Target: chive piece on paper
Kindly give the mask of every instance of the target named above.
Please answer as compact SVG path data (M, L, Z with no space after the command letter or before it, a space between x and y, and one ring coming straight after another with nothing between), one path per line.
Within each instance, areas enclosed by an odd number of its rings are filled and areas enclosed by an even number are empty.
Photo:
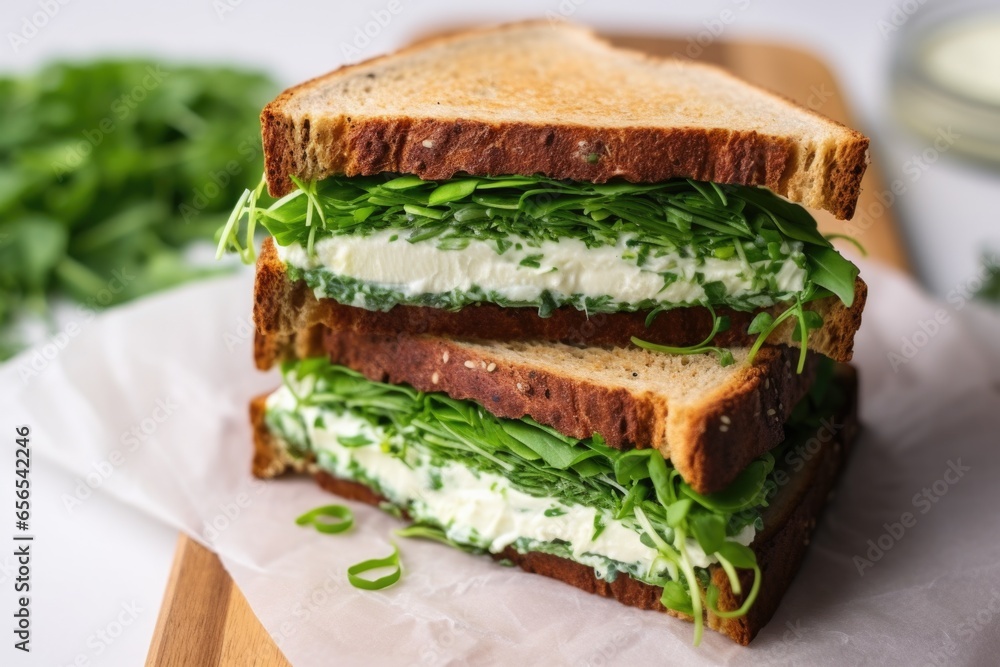
M296 524L302 526L312 525L318 532L328 534L338 534L348 530L354 525L354 517L350 508L342 505L327 505L312 510L303 514L296 519Z
M386 557L366 560L351 566L347 570L349 582L357 588L367 590L381 590L394 584L400 579L402 572L398 548L393 544L393 553ZM387 567L395 569L389 574L373 580L359 576L366 572Z

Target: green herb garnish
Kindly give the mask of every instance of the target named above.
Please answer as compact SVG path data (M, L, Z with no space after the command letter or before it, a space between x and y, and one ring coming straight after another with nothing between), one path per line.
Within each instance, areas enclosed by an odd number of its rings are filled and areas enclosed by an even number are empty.
M393 544L393 553L386 557L366 560L351 566L347 569L348 579L351 584L357 588L367 590L381 590L394 584L401 578L402 570L398 548ZM364 572L388 567L394 569L392 573L373 580L367 579L360 576Z
M433 242L442 250L464 249L473 240L493 243L499 255L524 245L539 249L543 242L574 238L591 248L626 243L622 257L643 266L653 257L675 254L683 257L740 262L755 287L741 294L731 296L723 283L697 276L705 295L690 303L667 303L654 298L637 303L618 303L608 296L554 294L546 291L535 301L515 302L501 294L479 288L408 296L391 287L359 281L318 268L296 269L296 274L318 293L339 302L382 311L401 304L456 309L484 301L506 307L536 307L543 318L565 305L590 313L654 310L689 305L728 306L742 311L792 302L783 315L799 317L798 333L807 335L811 328L801 305L833 294L849 307L853 302L857 268L835 251L806 210L762 188L683 180L654 184L566 182L540 177L461 178L449 181L424 181L414 176L383 177L331 177L318 182L295 181L299 189L265 207L254 205L261 189L246 194L222 234L218 251L234 248L249 262L254 255L248 240L260 222L280 245L300 244L312 256L317 240L342 235L364 236L386 230L410 243ZM775 275L787 261L796 261L807 273L802 289L781 294ZM731 363L731 355L708 340L686 348L658 346L636 339L637 345L667 353L715 353L722 363ZM540 268L545 255L530 252L519 261L523 267ZM679 278L675 271L663 271L664 289ZM762 331L749 361L771 333ZM804 361L808 335L801 337Z
M980 289L975 293L978 298L993 302L1000 303L1000 261L998 261L997 255L993 254L988 256L984 255L982 262L984 268L985 278Z
M808 347L808 334L810 330L821 327L823 323L822 318L817 312L804 309L802 301L797 301L776 318L766 311L755 316L748 328L748 334L759 334L748 354L748 363L752 362L756 354L772 333L786 320L793 317L796 319L796 327L793 333L793 340L800 342L800 353L797 368L797 373L802 373L804 369Z
M427 524L416 523L409 526L393 531L397 536L407 538L414 538L425 539L438 542L467 552L479 554L486 553L486 550L457 542L449 538L445 530L438 526Z
M352 511L348 507L341 505L327 505L312 510L303 514L296 519L296 524L300 526L312 525L318 532L329 534L335 534L347 531L353 526L354 518Z
M311 406L362 418L386 434L378 447L412 467L440 467L454 463L475 471L504 477L517 491L556 501L552 508L576 505L595 509L594 536L599 535L613 518L645 536L641 540L660 554L650 571L628 573L638 579L663 588L663 605L695 616L699 635L701 614L694 614L705 595L714 614L716 603L702 569L690 564L687 539L694 539L706 554L716 555L737 595L743 594L737 575L740 569L755 571L755 584L745 596L741 610L720 612L726 614L744 614L758 594L760 577L752 551L732 540L748 524L761 530L760 513L777 489L772 473L784 448L797 446L816 432L815 415L830 411L797 409L787 428L787 440L779 449L756 460L724 491L706 495L695 492L657 450L612 450L599 435L582 440L568 437L529 419L499 419L474 402L455 400L441 394L419 392L407 386L373 382L348 369L330 364L326 359L312 359L283 366L286 385L296 399L295 407L270 409L267 415L268 424L303 453L313 451L300 411ZM474 536L459 542L445 528L415 514L418 510L404 499L392 499L392 489L382 489L358 467L351 473L419 521L401 535L428 538L476 551L488 550L489 544ZM522 548L567 555L561 545L525 544ZM319 451L318 464L324 465L323 451Z
M0 339L0 359L31 342L9 327L23 316L51 321L50 303L56 298L73 300L89 313L165 288L226 269L190 262L184 253L192 242L210 242L234 202L262 168L258 114L261 105L272 96L277 86L261 73L219 67L180 67L139 60L52 64L32 74L0 77Z
M590 247L616 244L625 235L637 246L710 254L739 252L748 262L787 256L790 243L802 244L816 286L837 293L849 306L853 296L853 269L819 251L833 247L818 231L814 219L803 209L762 188L678 180L657 184L606 183L600 184L560 181L539 177L464 178L444 183L405 176L386 181L384 177L332 177L313 183L298 182L300 189L265 207L248 208L245 200L234 209L240 222L229 227L220 242L220 249L230 247L246 253L239 228L245 218L248 225L263 224L281 246L297 243L305 247L322 238L344 234L365 235L387 229L409 230L408 242L456 238L503 241L516 236L536 246L542 242L574 237ZM839 289L848 281L852 287L850 294Z
M734 363L734 358L730 349L709 345L718 333L728 330L729 326L729 318L716 316L714 308L708 306L713 322L710 332L702 342L688 347L668 346L656 344L635 337L631 337L631 342L640 348L663 353L682 355L712 353L718 357L720 365L724 367ZM647 316L646 323L648 329L656 316L663 309L655 309Z

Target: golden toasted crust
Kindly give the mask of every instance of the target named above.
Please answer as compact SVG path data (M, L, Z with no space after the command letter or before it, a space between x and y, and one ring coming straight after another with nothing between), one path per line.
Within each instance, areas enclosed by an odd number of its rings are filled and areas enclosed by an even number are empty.
M821 447L818 454L808 458L804 468L790 475L764 515L765 528L751 545L762 572L762 581L758 598L745 616L726 620L706 612L706 622L709 627L746 646L772 617L798 569L827 498L859 429L856 412L856 377L850 367L839 367L838 379L849 397L848 405L831 421L839 426L832 439ZM664 611L673 616L690 620L687 616L666 609L658 602L663 590L621 574L611 583L596 578L591 568L572 561L547 554L533 553L521 554L509 548L493 557L508 559L526 570L560 580L588 592L616 599L623 604L643 609ZM253 421L255 442L254 475L271 478L283 464L281 447L263 423L263 396L252 402L251 417ZM336 478L322 471L313 470L318 483L329 491L346 498L376 505L384 499L369 488L355 482ZM733 593L727 577L720 567L713 566L710 570L713 583L720 589L719 608L729 610L738 608L743 600ZM744 590L749 590L753 573L740 571L740 580ZM258 461L270 451L273 461Z
M261 114L266 176L271 194L279 197L294 188L289 176L315 181L334 174L371 175L387 172L414 174L426 179L447 179L461 172L474 175L545 175L553 178L597 182L619 177L632 182L658 182L676 177L766 187L803 205L826 209L842 220L852 217L867 164L867 137L780 97L737 81L731 75L709 65L664 59L615 48L577 27L551 27L529 22L429 39L396 53L342 68L284 91ZM489 53L498 44L508 44L516 63L498 57L460 70L463 74L444 76L414 93L426 110L413 112L404 93L400 103L382 80L399 80L401 70L444 67L467 52ZM623 124L619 112L600 111L613 100L581 102L608 86L620 85L618 94L634 96L640 118ZM534 57L536 64L551 59L539 50L562 54L579 48L578 57L567 64L577 71L539 74L525 61ZM616 62L618 83L592 80L590 62ZM693 100L670 90L677 76L684 81L712 81L693 94L704 99ZM645 99L643 81L624 82L633 76L663 82L659 100ZM498 105L497 97L515 96L522 90L522 108ZM759 123L747 122L744 110L758 109ZM442 98L450 110L434 114L432 105ZM487 92L497 85L502 92L491 98ZM475 40L494 40L474 50ZM557 89L562 93L547 96L544 89ZM786 124L774 124L773 117L785 118ZM415 65L413 58L433 58ZM565 90L571 80L577 90Z
M457 312L431 307L397 306L384 313L340 304L331 299L317 299L303 281L292 285L288 280L286 268L279 258L272 238L264 241L257 265L254 317L258 330L272 336L285 337L318 324L334 330L369 335L393 335L397 332L469 339L516 340L545 340L575 345L629 347L633 336L659 345L688 346L701 342L711 330L711 315L705 307L677 308L660 313L649 328L645 326L647 312L588 315L571 307L556 308L551 317L541 318L533 308L504 308L490 304L466 307ZM834 295L807 305L822 316L824 326L810 333L808 349L844 363L852 358L854 337L860 325L867 294L867 284L857 278L854 303L848 309ZM729 330L717 335L714 345L726 347L750 346L757 336L745 333L756 312L742 312L720 307L716 312L731 319ZM799 345L793 339L794 321L788 321L769 337L768 345ZM780 305L766 310L776 315L784 308Z

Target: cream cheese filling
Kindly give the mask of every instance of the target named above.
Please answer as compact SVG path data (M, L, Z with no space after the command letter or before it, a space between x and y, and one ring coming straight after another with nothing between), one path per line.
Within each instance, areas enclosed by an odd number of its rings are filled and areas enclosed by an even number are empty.
M736 254L726 260L715 257L684 257L672 251L657 257L651 252L640 267L636 259L636 249L627 245L628 238L623 236L616 245L589 248L581 240L569 238L543 242L538 246L529 246L523 238L511 237L512 246L500 255L492 241L470 240L464 249L440 249L435 238L410 244L399 231L389 229L363 236L346 234L316 241L313 257L299 243L277 247L280 260L302 270L322 268L335 275L391 289L408 298L481 288L513 302L535 302L546 292L565 296L580 295L591 298L610 297L614 303L636 304L651 299L662 303L684 305L706 302L705 283L721 282L727 296L736 298L761 292L760 274L771 260L748 264ZM776 271L770 270L777 288L764 290L781 295L803 291L807 272L789 256ZM673 273L677 279L667 282L662 274Z
M337 477L356 480L360 469L395 504L406 507L415 521L428 520L444 527L449 538L459 543L476 545L497 553L521 539L542 542L563 541L571 551L573 560L594 568L597 575L606 578L609 560L634 567L635 571L645 575L654 565L658 551L641 543L639 531L602 510L563 502L554 497L536 497L515 489L505 477L473 470L454 462L436 466L424 459L404 461L384 451L381 444L391 437L383 428L349 412L338 413L318 406L296 406L295 398L285 386L268 397L268 408L299 412L306 426L306 434L316 454L319 466ZM717 561L716 557L706 555L696 540L688 538L686 544L688 555L693 566L704 568ZM755 533L754 525L747 525L733 540L745 545L753 541ZM371 444L347 447L339 439L363 435ZM595 539L595 519L600 511L605 527Z

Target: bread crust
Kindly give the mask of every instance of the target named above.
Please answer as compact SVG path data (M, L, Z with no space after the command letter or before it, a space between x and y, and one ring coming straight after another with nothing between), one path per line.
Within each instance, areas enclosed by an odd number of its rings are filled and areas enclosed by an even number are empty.
M694 402L671 406L663 396L608 386L526 363L496 363L476 347L448 339L410 336L374 337L336 333L319 326L290 339L257 334L255 343L258 354L267 354L269 359L324 357L360 372L373 381L408 384L422 391L441 391L456 399L476 401L497 416L508 418L530 417L567 435L583 439L600 432L609 446L620 449L654 448L669 458L691 486L701 493L710 493L726 487L748 463L781 441L784 422L814 381L817 358L810 354L803 374L794 373L792 352L786 348L762 349L754 366L746 367L731 381Z
M298 95L309 94L328 82L438 44L488 32L482 29L419 42L396 53L341 68L284 91L261 111L261 119L266 178L271 195L285 195L294 188L289 176L315 181L337 173L349 176L394 173L414 174L429 180L446 179L460 173L482 176L541 174L552 178L596 182L619 178L633 182L656 182L680 178L765 187L803 205L826 209L842 220L853 216L866 164L869 141L866 136L780 97L791 113L821 118L839 133L835 148L823 159L815 159L817 146L803 145L788 137L721 128L683 127L619 127L509 121L492 123L462 118L416 118L407 116L404 109L397 115L303 117L292 108ZM492 31L515 31L533 26L531 22L500 26ZM668 64L675 61L632 52L640 60ZM686 62L678 66L722 70L706 64Z
M530 364L497 363L477 350L448 339L410 336L372 337L326 331L322 348L332 361L358 371L373 381L410 385L424 392L440 391L458 400L473 400L495 415L506 418L530 417L566 435L583 439L598 433L615 449L654 448L670 459L685 480L701 494L723 489L754 459L778 444L783 439L783 424L813 382L816 358L812 357L801 375L791 371L792 352L786 348L763 349L754 365L743 369L734 380L699 401L682 405L669 404L664 396L604 385Z
M755 553L762 575L760 594L746 616L730 619L720 618L706 611L705 618L707 626L746 646L770 620L799 568L819 518L858 432L855 373L850 367L839 367L837 380L844 388L849 398L848 403L832 421L843 425L834 435L790 482L788 492L782 491L764 514L765 527L750 546ZM613 583L596 579L591 568L567 559L540 553L521 554L510 547L493 558L509 560L528 572L538 573L564 582L587 592L615 599L623 604L641 609L662 611L679 618L691 620L689 616L665 609L659 601L663 590L621 574ZM265 478L274 476L283 463L280 459L282 450L263 422L263 404L267 397L257 397L251 404L251 418L254 429L254 475ZM323 471L313 470L316 480L324 489L343 497L377 506L384 499L367 487L355 482L336 478ZM734 594L724 570L713 565L710 569L711 580L720 589L719 608L729 610L738 608L743 600ZM740 571L741 586L747 591L752 583L752 572ZM261 460L270 451L273 461Z
M279 337L320 325L334 330L376 336L393 335L398 332L477 340L545 340L573 345L629 347L633 336L659 345L686 346L700 343L711 331L712 320L708 309L701 307L677 308L660 313L647 329L645 322L648 312L589 315L571 307L557 308L549 318L541 318L533 308L504 308L491 304L468 306L457 312L437 308L399 305L384 313L340 304L330 298L317 299L302 280L293 284L288 280L286 267L278 257L272 238L264 241L257 265L254 318L258 331ZM809 334L809 349L844 363L852 358L854 336L860 326L867 295L867 286L859 277L856 282L854 303L848 309L834 295L806 305L823 317L823 326ZM750 346L757 337L745 333L757 310L749 313L720 307L716 313L730 318L730 329L717 335L714 344L725 347ZM799 346L793 339L794 321L786 321L769 339L768 344ZM765 310L776 316L784 307L779 305Z

